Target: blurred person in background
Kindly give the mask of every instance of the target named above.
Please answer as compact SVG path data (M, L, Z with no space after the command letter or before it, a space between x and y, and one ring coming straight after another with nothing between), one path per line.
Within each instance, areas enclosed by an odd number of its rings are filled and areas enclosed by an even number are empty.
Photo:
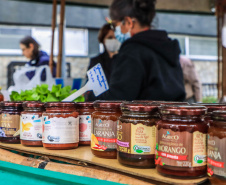
M24 56L29 59L29 62L25 65L30 66L38 67L44 65L49 65L49 57L47 53L39 49L40 47L40 46L36 40L30 36L27 36L21 40L20 43L20 47ZM35 71L30 71L26 73L26 76L31 80L35 74ZM44 69L41 75L41 80L44 81L46 80L46 74L45 69ZM53 67L53 77L57 76L56 75L56 65L54 62Z
M118 53L119 47L120 49L121 44L115 37L113 28L111 24L107 23L108 24L103 25L99 32L98 39L99 43L103 44L104 48L104 52L93 58L91 58L88 68L88 70L95 66L96 64L100 63L102 67L106 77L108 83L110 83L110 77L112 69L112 59L114 55ZM95 97L93 93L91 92L87 92L85 95L86 101L87 101L95 99Z
M112 58L118 51L121 45L119 41L115 39L114 31L111 24L106 24L100 29L99 33L98 38L99 43L103 44L104 48L104 52L93 58L91 58L90 63L88 67L88 70L97 64L100 63L102 67L108 82L109 83L111 73L112 69Z
M192 103L201 102L202 100L201 84L197 73L194 65L190 59L184 56L180 56L180 62L183 72L184 82L186 94L186 101L191 104Z
M109 90L97 97L95 99L112 100L153 100L176 101L183 101L185 98L185 92L183 80L183 75L179 60L180 50L178 41L170 39L165 31L153 30L151 28L151 24L155 15L155 0L113 0L113 1L110 7L110 16L112 20L112 23L115 29L115 36L122 44L118 53L113 59L114 66L113 64L109 86Z

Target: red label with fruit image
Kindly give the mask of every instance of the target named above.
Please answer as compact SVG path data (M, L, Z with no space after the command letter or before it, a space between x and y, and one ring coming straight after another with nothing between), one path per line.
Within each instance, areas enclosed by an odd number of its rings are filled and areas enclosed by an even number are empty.
M91 115L79 115L79 141L90 141L91 139Z

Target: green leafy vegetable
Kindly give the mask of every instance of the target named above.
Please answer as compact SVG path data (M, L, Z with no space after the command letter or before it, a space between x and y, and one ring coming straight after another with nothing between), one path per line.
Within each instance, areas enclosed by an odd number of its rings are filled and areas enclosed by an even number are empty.
M48 85L46 84L41 84L43 85L38 85L34 88L31 90L25 90L24 92L22 89L20 93L15 91L12 92L10 96L11 101L32 101L51 102L59 102L66 98L72 94L77 91L76 89L71 91L71 86L66 86L62 88L61 89L61 85L53 85L51 91L48 90ZM74 100L76 102L84 102L85 100L84 96L81 96Z

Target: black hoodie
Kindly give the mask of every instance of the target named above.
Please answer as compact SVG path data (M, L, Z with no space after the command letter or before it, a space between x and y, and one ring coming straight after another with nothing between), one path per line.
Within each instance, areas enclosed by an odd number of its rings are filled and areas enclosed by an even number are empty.
M165 31L149 30L137 34L123 43L119 51L119 54L113 58L113 67L110 79L109 90L96 98L96 99L113 100L153 100L176 101L183 101L185 98L185 94L182 70L179 61L180 48L177 40L171 40Z

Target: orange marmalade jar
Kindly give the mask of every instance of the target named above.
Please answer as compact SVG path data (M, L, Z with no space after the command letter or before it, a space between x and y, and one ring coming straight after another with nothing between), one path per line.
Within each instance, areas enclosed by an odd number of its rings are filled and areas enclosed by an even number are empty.
M28 101L24 103L23 104L24 111L22 113L21 111L20 126L20 134L21 144L25 146L43 146L42 143L42 119L42 115L44 108L44 104L40 102L36 101Z
M93 154L99 157L106 158L117 158L117 124L118 120L121 115L120 105L123 101L96 101L95 100L94 105L95 112L92 113L92 121L91 142L91 149Z
M207 165L206 167L207 159L206 153L207 145L207 134L208 128L207 124L204 120L204 116L207 110L204 106L172 105L166 106L160 106L160 113L163 119L157 123L156 156L156 162L158 172L163 175L181 178L197 178L206 175Z
M58 149L56 150L65 149L72 149L78 147L79 139L79 125L78 112L76 112L75 107L75 103L73 102L50 102L45 104L46 111L43 114L43 146L48 149Z
M208 165L207 174L210 176L210 180L212 185L226 185L226 111L214 111L212 114L212 119L213 121L208 131L208 152L207 167Z
M79 145L90 145L91 141L91 116L94 111L93 102L81 102L77 103L77 110L79 114Z

